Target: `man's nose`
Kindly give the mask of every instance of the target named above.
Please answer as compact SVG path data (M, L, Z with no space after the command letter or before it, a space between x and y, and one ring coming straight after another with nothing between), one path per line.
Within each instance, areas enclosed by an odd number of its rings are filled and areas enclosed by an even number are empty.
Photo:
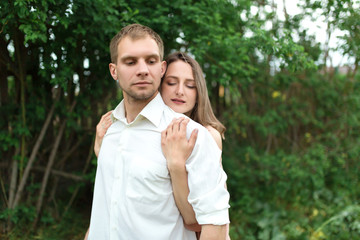
M143 76L148 76L149 72L148 66L146 62L142 60L141 59L138 63L138 67L137 74L139 76L145 77Z

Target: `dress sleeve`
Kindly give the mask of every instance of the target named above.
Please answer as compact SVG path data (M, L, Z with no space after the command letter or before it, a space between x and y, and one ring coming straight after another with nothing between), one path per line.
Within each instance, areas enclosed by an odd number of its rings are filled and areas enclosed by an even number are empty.
M194 210L197 220L200 225L206 224L219 225L223 225L229 223L229 216L228 212L229 204L229 194L225 186L227 177L220 164L221 151L209 132L204 128L198 128L199 130L198 137L193 151L186 164L186 168L188 172L188 183L190 192L188 199ZM188 129L188 133L191 133L191 129Z

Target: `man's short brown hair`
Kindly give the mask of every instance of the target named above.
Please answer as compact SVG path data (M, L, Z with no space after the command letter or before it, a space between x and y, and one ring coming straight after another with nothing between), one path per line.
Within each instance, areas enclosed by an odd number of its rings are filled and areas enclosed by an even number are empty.
M132 40L136 40L144 38L148 36L155 40L159 48L160 61L161 59L162 61L164 54L164 47L163 42L160 36L154 31L150 28L146 26L144 26L140 24L131 24L121 29L112 39L110 43L110 48L111 62L115 64L117 63L118 51L117 52L118 45L122 39L126 37L130 37Z

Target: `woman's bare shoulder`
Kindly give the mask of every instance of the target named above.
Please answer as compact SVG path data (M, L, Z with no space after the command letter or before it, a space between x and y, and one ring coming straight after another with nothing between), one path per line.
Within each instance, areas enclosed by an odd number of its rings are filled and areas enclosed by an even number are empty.
M214 139L220 149L222 150L222 138L220 132L213 127L209 125L207 126L206 127L206 128L210 133Z

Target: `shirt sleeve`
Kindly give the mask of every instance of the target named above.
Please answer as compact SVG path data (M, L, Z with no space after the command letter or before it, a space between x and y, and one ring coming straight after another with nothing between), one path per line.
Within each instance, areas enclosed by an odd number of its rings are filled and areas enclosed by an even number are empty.
M221 155L221 151L209 132L204 127L197 127L199 130L198 137L193 151L186 164L186 168L188 172L188 183L190 192L188 199L194 210L197 220L200 225L206 224L219 225L223 225L229 223L229 216L228 212L229 204L229 194L225 187L227 177L220 164ZM192 130L188 127L188 134L190 134Z

